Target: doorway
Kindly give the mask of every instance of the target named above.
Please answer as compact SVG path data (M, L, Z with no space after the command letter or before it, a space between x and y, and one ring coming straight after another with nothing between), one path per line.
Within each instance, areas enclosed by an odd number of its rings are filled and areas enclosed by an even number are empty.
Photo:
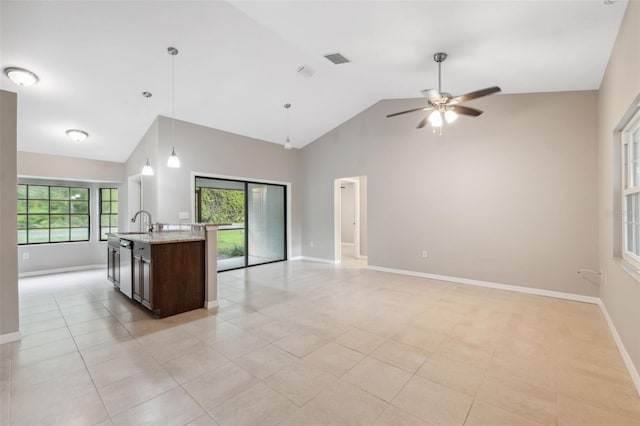
M355 266L366 266L367 252L367 181L366 176L336 178L334 185L334 231L335 253L335 262Z

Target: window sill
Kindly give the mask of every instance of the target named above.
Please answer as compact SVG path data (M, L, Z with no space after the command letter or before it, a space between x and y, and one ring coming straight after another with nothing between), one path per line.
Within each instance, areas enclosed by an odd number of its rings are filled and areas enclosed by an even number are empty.
M619 267L639 284L640 284L640 270L634 265L628 261L623 258L617 257L616 256L615 260Z

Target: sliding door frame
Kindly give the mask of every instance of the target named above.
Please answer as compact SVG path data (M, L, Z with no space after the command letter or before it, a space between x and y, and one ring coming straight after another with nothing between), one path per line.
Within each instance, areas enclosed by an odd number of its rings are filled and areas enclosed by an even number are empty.
M195 183L197 177L242 182L245 188L245 222L247 222L248 214L248 194L246 193L248 184L265 184L282 186L284 189L284 199L285 203L284 218L285 222L284 233L285 233L284 240L285 247L283 260L279 260L262 263L254 265L249 265L248 258L249 254L248 237L248 223L245 223L245 266L241 268L263 265L276 262L286 261L291 259L291 233L292 229L291 224L291 183L279 181L216 174L197 172L191 172L191 216L195 222L197 220L196 201L196 187ZM227 270L240 269L240 267Z

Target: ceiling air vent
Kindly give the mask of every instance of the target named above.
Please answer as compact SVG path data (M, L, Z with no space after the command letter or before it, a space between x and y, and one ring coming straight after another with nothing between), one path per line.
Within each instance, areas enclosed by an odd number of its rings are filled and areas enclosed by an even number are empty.
M337 64L349 63L350 61L342 55L339 53L332 53L334 54L330 54L323 56L334 64L339 65Z

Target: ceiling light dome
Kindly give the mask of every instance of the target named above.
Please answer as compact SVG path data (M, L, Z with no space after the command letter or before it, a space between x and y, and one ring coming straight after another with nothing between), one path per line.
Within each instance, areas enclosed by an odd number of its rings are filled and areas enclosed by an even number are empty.
M83 141L89 136L88 133L82 130L75 129L71 129L66 131L66 133L70 139L76 142L81 142Z
M37 83L39 80L38 76L34 73L26 69L15 67L8 67L4 69L4 72L11 81L20 86L27 87L31 86Z

